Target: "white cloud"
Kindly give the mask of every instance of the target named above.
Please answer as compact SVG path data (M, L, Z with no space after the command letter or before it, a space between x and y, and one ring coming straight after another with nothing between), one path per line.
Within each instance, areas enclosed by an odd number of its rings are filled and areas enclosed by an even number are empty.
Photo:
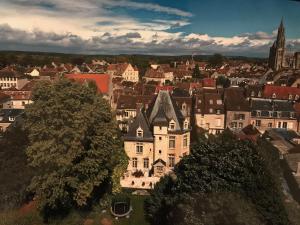
M124 53L186 54L194 53L203 54L218 52L232 54L248 53L266 55L269 47L276 35L276 31L270 34L260 31L255 33L237 34L231 37L220 37L203 34L175 32L177 28L189 25L190 13L177 9L150 3L140 3L127 0L88 0L82 1L74 0L1 0L0 6L0 49L21 50L36 50L86 53L109 53L113 54ZM141 21L133 16L116 14L112 9L116 7L124 7L134 9L141 9L174 15L177 19L161 19L165 17L150 18ZM296 50L300 48L300 40L289 40L289 45Z

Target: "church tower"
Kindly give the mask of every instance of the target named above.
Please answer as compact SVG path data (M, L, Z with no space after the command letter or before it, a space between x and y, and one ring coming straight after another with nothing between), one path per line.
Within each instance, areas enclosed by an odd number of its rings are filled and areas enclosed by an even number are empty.
M279 70L285 66L285 29L283 24L283 20L282 19L279 27L278 30L277 38L270 49L269 60L269 67L273 69L275 71Z

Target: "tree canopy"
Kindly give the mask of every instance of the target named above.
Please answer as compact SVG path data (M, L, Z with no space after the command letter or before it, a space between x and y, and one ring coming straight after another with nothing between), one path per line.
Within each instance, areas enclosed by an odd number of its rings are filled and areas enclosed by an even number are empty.
M240 205L245 205L245 209L251 209L251 214L255 215L252 221L249 217L246 223L239 223L239 219L224 224L255 224L257 220L262 222L258 224L290 224L284 207L282 201L279 189L278 184L270 172L269 167L263 154L259 153L259 148L247 141L239 141L228 131L226 131L218 137L212 137L207 140L200 140L193 147L190 155L183 158L176 166L174 170L174 174L163 178L155 187L145 205L146 215L151 224L160 225L174 224L174 216L179 215L176 209L183 203L185 209L182 213L182 218L190 218L192 221L184 221L176 224L198 224L192 222L200 220L204 224L222 224L218 218L225 218L229 211L236 212L236 219L248 211L239 212L236 206L240 204L226 205L224 198L218 198L234 193L233 200L244 204ZM212 202L221 209L223 214L218 217L214 217L212 212L209 208L203 209L201 214L201 206L197 199L199 196L204 201ZM216 208L212 205L212 209Z
M28 144L28 141L26 133L20 126L15 127L10 127L3 135L0 139L0 178L1 182L0 187L0 209L9 209L20 206L27 198L27 187L35 173L33 169L28 166L25 151Z
M198 78L199 79L203 78L203 74L202 76L201 72L199 68L199 66L197 63L193 71L192 77L194 78Z
M214 54L214 55L210 57L208 61L209 65L209 66L214 67L218 67L222 66L224 61L224 57L220 54Z
M216 83L217 85L221 85L223 88L227 88L230 87L231 84L229 79L227 77L223 76L218 76L220 77L217 77Z
M35 88L32 96L34 103L30 105L26 108L25 126L28 131L28 135L30 143L27 149L27 155L31 166L41 171L40 176L35 176L31 183L30 188L36 195L40 208L45 215L51 212L66 210L72 207L82 207L87 205L102 193L117 189L119 183L119 179L122 173L127 166L127 159L120 140L118 130L114 119L110 111L110 106L101 95L97 94L95 89L88 86L79 84L68 80L62 79L54 83L44 82L39 83Z

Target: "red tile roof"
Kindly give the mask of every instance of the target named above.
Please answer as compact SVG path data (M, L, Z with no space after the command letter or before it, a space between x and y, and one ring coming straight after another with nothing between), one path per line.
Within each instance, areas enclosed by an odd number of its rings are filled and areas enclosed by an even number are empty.
M108 94L109 91L110 77L108 74L67 74L66 77L70 79L72 79L78 81L82 83L86 81L93 81L95 82L97 87L98 87L98 91L104 94Z
M156 86L156 88L155 93L159 93L160 90L165 90L170 92L173 91L174 87L175 86Z
M0 93L0 103L3 102L4 102L10 99L10 96L6 94L2 93Z
M216 87L216 80L211 78L205 78L202 80L203 86L204 87Z
M293 99L294 100L296 95L298 95L298 99L300 95L300 89L295 87L279 86L270 85L266 85L264 89L264 97L267 98L272 98L274 93L275 93L276 97L274 96L277 99L283 99L288 100L291 94L291 99Z

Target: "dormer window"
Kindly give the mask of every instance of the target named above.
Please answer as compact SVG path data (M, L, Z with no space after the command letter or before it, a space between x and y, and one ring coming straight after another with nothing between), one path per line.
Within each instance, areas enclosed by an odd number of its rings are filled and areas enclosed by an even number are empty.
M261 112L259 111L257 111L257 117L261 117Z
M290 99L288 100L292 100L293 99L293 95L289 94L288 98Z
M186 103L183 103L182 106L182 110L186 110Z
M276 94L274 92L272 95L272 98L276 98Z
M15 121L15 117L13 117L9 116L9 121L11 122Z
M184 123L184 129L188 129L189 124L187 120L185 120Z
M175 130L175 122L172 120L169 124L169 129L171 130Z
M299 95L295 95L295 100L298 100L299 99Z
M139 127L137 130L137 137L138 137L142 138L143 136L143 130Z

